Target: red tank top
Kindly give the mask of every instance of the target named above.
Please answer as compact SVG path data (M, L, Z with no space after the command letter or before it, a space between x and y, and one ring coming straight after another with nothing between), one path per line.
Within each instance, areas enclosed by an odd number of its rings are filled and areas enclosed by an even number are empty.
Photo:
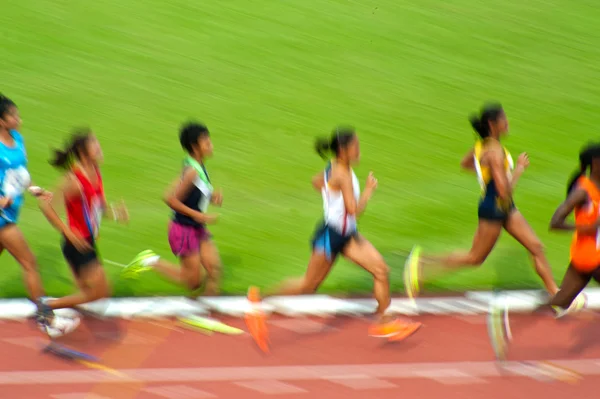
M571 248L571 264L578 270L584 272L590 272L596 269L600 266L600 231L590 234L582 234L575 232L573 238ZM575 208L575 220L576 224L594 224L600 216L600 191L592 181L586 177L581 177L578 181L578 188L586 191L589 200L583 205Z
M96 167L97 179L98 179L95 185L88 179L82 170L76 168L72 171L79 184L81 195L74 197L65 199L65 203L68 221L70 229L82 237L89 239L91 238L95 239L98 237L100 222L104 205L104 193L102 179L99 169Z

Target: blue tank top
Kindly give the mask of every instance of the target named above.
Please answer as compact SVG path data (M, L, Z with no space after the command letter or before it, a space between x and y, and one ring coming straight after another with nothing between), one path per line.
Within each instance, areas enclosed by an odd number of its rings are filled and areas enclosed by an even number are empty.
M11 130L10 133L15 142L13 146L8 146L4 143L0 143L0 196L12 198L13 202L10 206L0 211L0 217L6 221L12 223L16 223L24 200L24 193L30 185L31 180L30 175L27 169L27 156L23 139L21 135L15 130Z

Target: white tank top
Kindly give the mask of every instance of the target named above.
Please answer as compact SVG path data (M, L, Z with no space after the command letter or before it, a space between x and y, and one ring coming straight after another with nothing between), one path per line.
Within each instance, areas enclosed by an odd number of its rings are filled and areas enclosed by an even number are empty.
M324 172L324 186L322 192L324 207L324 215L325 223L328 227L332 228L344 236L352 235L357 229L357 224L355 215L347 215L343 196L341 191L335 191L330 189L328 183L331 176L331 171L332 167L330 163ZM353 170L351 170L352 176L353 194L358 204L360 196L360 184Z

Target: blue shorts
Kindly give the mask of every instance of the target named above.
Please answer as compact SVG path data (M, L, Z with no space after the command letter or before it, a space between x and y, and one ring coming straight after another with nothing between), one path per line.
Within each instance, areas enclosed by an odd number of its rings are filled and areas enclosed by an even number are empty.
M342 253L351 240L358 237L358 231L354 231L349 235L345 236L323 223L316 229L311 242L313 251L324 252L330 261L336 259L339 254Z

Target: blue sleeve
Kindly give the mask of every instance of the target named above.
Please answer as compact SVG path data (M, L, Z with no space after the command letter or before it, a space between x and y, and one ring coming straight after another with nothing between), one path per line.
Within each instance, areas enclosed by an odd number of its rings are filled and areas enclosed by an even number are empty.
M24 140L22 136L19 132L15 130L11 130L11 132L10 132L14 140L19 143L24 144Z

